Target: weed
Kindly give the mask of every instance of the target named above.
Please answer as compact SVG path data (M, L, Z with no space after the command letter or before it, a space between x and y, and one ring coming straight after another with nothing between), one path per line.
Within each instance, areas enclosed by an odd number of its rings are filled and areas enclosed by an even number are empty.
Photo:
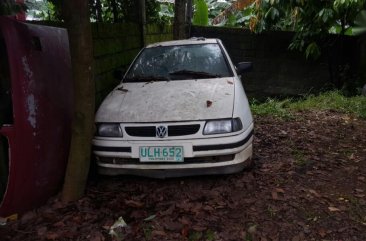
M359 96L347 97L343 96L340 92L336 91L330 91L332 92L327 92L317 96L309 96L305 99L301 101L294 102L289 105L290 110L309 110L313 109L324 110L330 110L339 111L345 113L351 113L356 115L362 118L366 118L366 96Z
M349 200L349 214L351 219L359 223L366 224L366 207L365 203L361 202L360 201L360 200L352 196L347 196L346 199Z
M211 241L215 240L215 234L213 230L208 229L205 234L205 240L207 241Z
M188 240L191 241L196 241L200 240L211 241L216 240L215 232L213 230L209 229L207 231L203 232L194 231L189 234Z
M141 228L143 228L143 232L144 234L145 240L151 240L152 236L153 227L150 225L146 224Z
M292 154L295 160L295 164L300 167L308 166L309 162L307 158L305 158L304 152L302 150L294 149L293 151L292 149Z
M277 212L272 206L268 205L267 208L267 212L270 217L273 218L277 215Z
M274 99L269 98L266 102L262 103L260 103L255 100L253 100L251 104L251 108L252 112L256 115L265 116L273 116L281 118L290 118L291 116L287 109L286 108L287 104L291 101L287 100L281 101Z
M251 108L254 115L265 116L273 116L285 119L288 118L292 118L291 112L310 110L330 110L353 114L361 118L366 118L366 96L359 96L347 97L343 95L338 91L331 91L320 94L319 96L311 95L298 100L292 99L279 100L273 99L267 99L267 101L263 103L259 103L259 102L255 100L251 101Z
M200 240L203 236L203 233L202 232L194 231L190 233L189 236L188 240L191 241L196 241Z

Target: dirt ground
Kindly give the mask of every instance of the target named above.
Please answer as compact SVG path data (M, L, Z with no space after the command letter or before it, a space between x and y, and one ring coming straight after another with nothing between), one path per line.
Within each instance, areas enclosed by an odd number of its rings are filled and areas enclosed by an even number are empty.
M287 240L295 241L308 240L366 240L366 120L361 120L351 116L334 112L305 112L296 114L292 119L282 120L271 117L256 117L254 158L257 163L253 170L225 176L191 177L162 180L134 177L100 178L89 182L86 196L77 202L66 205L61 204L57 197L51 199L47 205L26 214L18 221L0 227L0 240L90 240L94 241L113 240L109 234L110 227L121 216L127 224L127 227L115 229L123 240Z

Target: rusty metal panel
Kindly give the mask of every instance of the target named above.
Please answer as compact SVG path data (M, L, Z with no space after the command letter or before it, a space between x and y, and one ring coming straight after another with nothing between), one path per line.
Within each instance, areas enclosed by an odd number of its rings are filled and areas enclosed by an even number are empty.
M67 33L65 29L23 23L6 17L0 17L0 30L6 45L10 70L13 110L13 123L1 126L0 133L9 140L9 175L7 188L0 207L0 216L5 216L15 213L21 213L42 204L59 190L63 182L70 142L73 97L71 75L71 65Z

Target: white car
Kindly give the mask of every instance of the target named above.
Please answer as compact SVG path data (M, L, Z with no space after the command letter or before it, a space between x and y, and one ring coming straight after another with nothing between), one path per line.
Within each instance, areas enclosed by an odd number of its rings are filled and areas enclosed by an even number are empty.
M238 172L252 165L253 120L246 95L238 75L251 69L251 62L241 62L235 68L220 39L191 38L193 39L156 43L148 46L141 51L128 69L121 82L105 99L96 113L97 132L93 140L93 152L96 157L99 173L106 175L128 174L162 178L171 177L210 174L225 174Z

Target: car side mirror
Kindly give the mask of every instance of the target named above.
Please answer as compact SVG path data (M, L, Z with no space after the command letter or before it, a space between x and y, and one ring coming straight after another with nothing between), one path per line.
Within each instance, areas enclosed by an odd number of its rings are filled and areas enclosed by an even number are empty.
M240 75L244 73L249 72L253 70L253 63L251 62L239 62L236 67L237 71L237 74Z
M114 78L118 80L122 80L123 76L124 78L124 74L125 72L123 70L119 69L115 70L114 69L113 76Z

